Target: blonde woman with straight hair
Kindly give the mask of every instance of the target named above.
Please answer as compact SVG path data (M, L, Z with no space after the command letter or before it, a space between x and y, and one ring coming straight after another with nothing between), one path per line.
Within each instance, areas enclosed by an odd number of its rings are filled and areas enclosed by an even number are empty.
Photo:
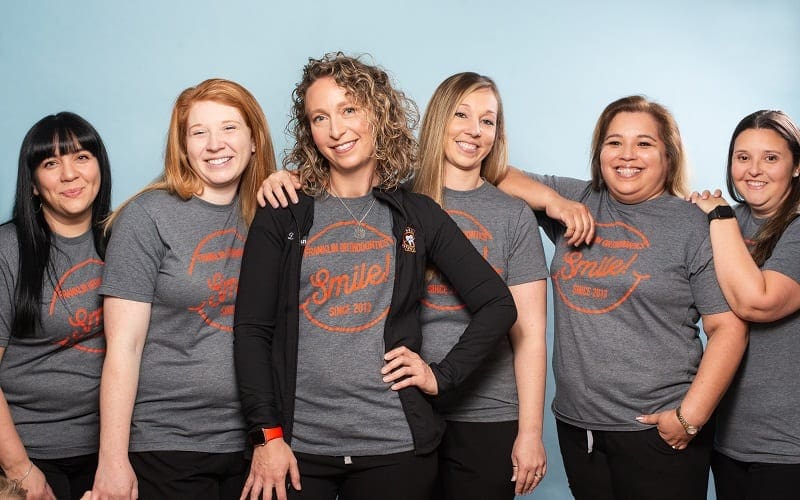
M420 137L420 168L414 180L414 190L432 198L443 207L509 286L518 311L517 321L486 362L452 395L437 402L437 407L448 423L439 451L439 470L436 499L513 498L515 494L529 494L541 481L546 471L546 455L542 437L542 426L546 370L546 263L535 217L526 204L499 191L494 185L505 173L507 166L507 149L502 102L495 83L489 78L472 72L454 74L441 83L432 96L423 119ZM438 361L458 340L471 316L447 281L434 268L429 274L421 315L423 330L422 357L429 361Z
M240 495L248 469L243 453L246 438L233 369L233 314L244 242L255 211L255 190L276 167L265 115L254 97L241 84L213 78L181 92L174 106L167 141L164 172L161 178L125 203L109 221L110 237L101 292L104 296L105 327L108 349L100 387L101 421L99 463L91 498L235 499Z

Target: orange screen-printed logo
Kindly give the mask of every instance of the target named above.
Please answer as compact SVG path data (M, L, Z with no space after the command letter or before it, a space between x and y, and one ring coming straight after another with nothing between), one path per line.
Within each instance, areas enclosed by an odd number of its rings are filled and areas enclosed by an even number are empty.
M245 238L236 228L214 231L200 241L193 252L187 272L191 276L196 273L205 276L209 294L200 304L189 309L199 315L207 325L229 333L233 333L233 321L234 307L238 286L238 276L239 266L227 267L224 262L233 259L239 261L243 256ZM218 263L223 260L222 266Z
M562 266L551 276L555 291L568 307L586 314L602 314L614 310L630 298L642 281L649 279L650 275L639 272L636 268L640 253L651 247L648 238L638 230L621 222L596 224L596 235L591 247L584 247L580 250L566 252L562 258Z
M450 284L436 271L426 285L426 296L421 300L422 306L441 311L452 311L463 310L466 306L460 300ZM447 210L447 212L462 230L463 234L469 239L485 260L491 263L489 242L494 240L492 233L474 216L464 211L458 210ZM502 275L503 269L493 266L498 273Z
M56 314L58 305L62 304L68 313L69 335L56 342L60 345L88 353L101 354L105 352L103 330L103 312L101 299L97 296L96 291L102 283L102 268L104 264L102 260L94 258L89 258L67 270L58 280L49 303L48 314L51 318ZM96 298L93 304L87 308L87 302L80 298L88 294ZM80 306L76 308L69 307L73 304Z
M391 286L393 238L366 224L360 224L366 231L365 239L354 239L355 220L331 224L308 240L304 252L304 258L315 270L310 274L311 294L300 301L299 309L314 326L327 331L341 333L357 333L380 323L387 317L389 308L376 306L374 300L376 287ZM340 263L348 268L333 268Z

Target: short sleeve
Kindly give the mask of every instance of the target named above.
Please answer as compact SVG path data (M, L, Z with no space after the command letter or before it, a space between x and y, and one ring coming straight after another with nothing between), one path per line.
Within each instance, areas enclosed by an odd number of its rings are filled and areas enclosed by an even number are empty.
M160 236L156 223L137 198L127 205L114 223L106 254L103 282L99 292L104 295L142 302L152 302L160 266L166 250L163 240Z

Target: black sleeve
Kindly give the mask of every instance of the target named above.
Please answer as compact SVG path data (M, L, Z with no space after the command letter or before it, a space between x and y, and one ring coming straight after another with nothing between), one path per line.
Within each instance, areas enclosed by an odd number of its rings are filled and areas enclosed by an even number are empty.
M506 335L516 320L517 313L513 298L507 286L491 266L478 252L451 218L434 202L430 201L429 213L432 227L426 229L427 256L449 281L471 313L471 320L459 340L439 363L432 363L431 367L437 379L440 393L448 391L462 382L477 368L494 349L498 341Z
M277 210L268 207L258 210L249 230L242 259L234 317L234 362L243 415L249 429L283 425L281 412L278 406L278 387L273 375L273 341L275 335L281 278L282 258L284 242L280 236L279 225L276 220Z

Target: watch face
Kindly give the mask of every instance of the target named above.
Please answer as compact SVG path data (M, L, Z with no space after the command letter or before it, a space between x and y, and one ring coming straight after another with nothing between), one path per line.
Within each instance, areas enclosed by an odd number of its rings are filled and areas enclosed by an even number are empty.
M708 215L709 220L735 218L735 212L733 208L727 205L720 205L713 209Z
M249 441L252 446L256 446L265 444L265 439L262 430L255 430L248 433L248 437Z

